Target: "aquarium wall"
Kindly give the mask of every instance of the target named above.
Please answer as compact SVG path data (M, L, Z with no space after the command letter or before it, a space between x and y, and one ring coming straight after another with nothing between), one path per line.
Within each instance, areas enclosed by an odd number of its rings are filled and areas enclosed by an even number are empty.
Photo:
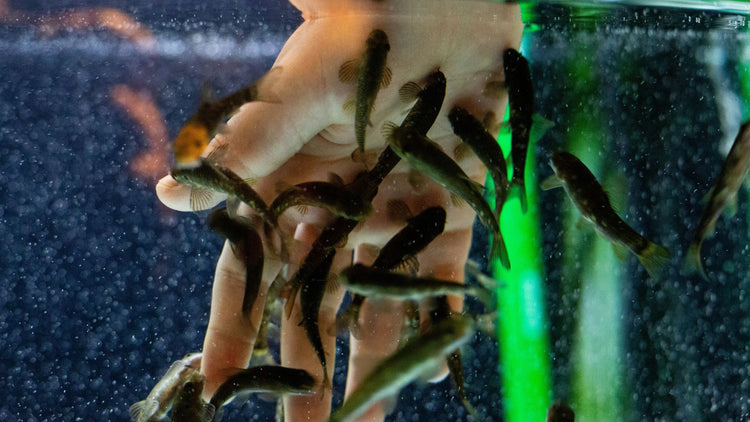
M563 2L521 3L525 29L520 51L530 62L536 109L526 176L530 210L522 214L517 197L510 198L500 219L514 264L509 272L487 260L488 234L475 222L471 258L496 279L497 313L462 349L467 399L486 420L544 420L547 408L557 400L571 405L579 421L747 420L750 416L750 231L747 180L701 247L706 278L683 272L683 260L723 164L742 123L750 119L749 10L740 2L697 2L647 7L637 2ZM0 0L0 243L8 246L0 258L0 383L2 420L130 420L129 405L144 399L172 362L201 349L208 319L214 271L224 240L205 227L206 213L179 213L160 204L153 190L157 181L169 172L172 158L169 143L198 105L204 82L217 92L235 91L268 71L285 41L302 21L299 11L286 2L240 1L121 2ZM548 158L558 149L574 153L599 180L617 213L637 232L670 250L671 256L659 277L651 277L632 253L621 250L584 220L563 189L541 190L539 184L553 173ZM437 383L417 383L401 391L387 420L472 420L449 378ZM277 404L261 398L226 408L223 420L272 420ZM332 407L341 406L346 379L348 339L338 337ZM483 303L467 298L466 312L482 314ZM509 130L502 128L499 141L508 155ZM278 341L272 341L271 352L278 358Z

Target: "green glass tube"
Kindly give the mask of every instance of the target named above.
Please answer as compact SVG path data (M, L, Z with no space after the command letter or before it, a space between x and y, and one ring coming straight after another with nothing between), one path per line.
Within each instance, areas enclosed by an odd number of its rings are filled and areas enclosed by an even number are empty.
M530 153L527 158L525 179L528 198L528 209L525 214L521 212L520 203L517 197L510 198L504 206L500 220L511 263L511 269L507 271L497 259L490 260L490 268L494 277L506 284L497 290L499 315L498 328L500 363L502 375L504 416L506 421L515 422L534 420L544 420L547 407L550 403L551 387L549 344L547 329L541 237L534 153ZM510 135L502 132L499 141L504 151L510 151ZM488 177L487 191L493 192L492 179Z

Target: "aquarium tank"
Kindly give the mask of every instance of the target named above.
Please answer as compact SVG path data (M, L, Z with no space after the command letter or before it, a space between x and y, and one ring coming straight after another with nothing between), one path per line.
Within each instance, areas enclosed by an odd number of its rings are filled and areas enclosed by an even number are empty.
M460 345L465 403L451 376L432 380L423 372L386 396L383 406L387 421L543 421L552 403L567 403L578 421L738 421L750 419L750 213L748 204L747 149L735 154L750 113L750 4L738 1L584 1L562 0L500 5L521 14L517 37L498 41L498 55L511 42L529 62L534 109L524 175L528 209L522 211L518 192L511 192L498 218L511 264L509 269L487 252L497 241L478 218L474 225L465 283L481 293L464 299L463 312L473 329ZM131 421L131 405L145 399L174 362L203 349L212 303L215 271L225 240L206 225L208 211L180 212L161 204L154 189L175 164L173 140L202 104L243 88L268 73L288 39L303 22L302 12L286 1L238 0L151 2L72 0L0 0L0 243L7 245L0 258L0 421ZM596 188L576 186L551 159L563 150L578 158L597 180L616 214L636 233L670 251L659 274L649 274L638 258L602 225L605 204L595 202ZM222 407L222 421L283 419L275 395L253 394ZM339 332L327 366L333 367L331 410L345 404L351 335ZM510 109L492 125L511 172L513 127ZM395 0L294 1L314 10L322 4L344 10L386 6ZM477 18L477 33L434 32L434 40L482 39L482 25L504 24L504 16L488 14ZM277 316L267 326L268 352L261 362L278 364L282 331ZM434 2L460 18L493 1L443 0ZM698 231L701 240L701 271L690 271L688 250ZM488 204L498 207L493 178L487 175L483 191ZM717 204L729 183L737 190L736 202ZM425 310L410 342L426 337ZM498 100L504 105L513 84L500 84ZM713 210L714 225L700 223L705 209ZM409 51L415 57L430 53L428 46ZM424 0L401 0L402 4L424 4ZM593 204L592 212L581 211L581 204ZM445 68L449 90L452 74Z

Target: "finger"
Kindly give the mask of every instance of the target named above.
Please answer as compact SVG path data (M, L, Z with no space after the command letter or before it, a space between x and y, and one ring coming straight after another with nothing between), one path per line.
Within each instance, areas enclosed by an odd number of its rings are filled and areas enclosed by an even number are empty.
M290 317L282 319L281 346L281 361L283 366L303 369L307 371L316 379L319 387L324 377L322 365L309 340L304 328L299 323L302 319L300 307L300 300L297 299ZM331 410L331 389L330 388L316 388L313 394L302 396L285 396L283 400L286 421L317 421L326 420ZM327 333L334 332L336 321L336 313L343 297L344 290L339 288L334 291L325 293L321 304L318 317L318 327L326 357L326 364L328 371L328 379L332 381L335 362L335 347L336 337ZM351 261L351 250L343 249L336 252L331 269L331 274L338 274L343 267L350 265Z
M396 351L404 321L404 305L402 301L388 300L365 300L360 309L358 323L361 328L359 339L350 335L350 351L345 392L345 400L360 386L362 382L383 359ZM362 420L382 420L387 411L382 400L368 409L361 417ZM375 258L365 247L358 247L355 254L355 262L371 265Z
M395 352L399 345L399 340L405 317L403 302L387 300L372 301L366 299L360 311L360 323L363 328L359 339L350 336L350 354L345 397L347 397L360 386L365 379L381 361ZM429 276L463 283L464 275L463 267L467 259L471 241L471 228L465 227L439 235L418 257L420 264L419 276ZM381 421L390 409L386 401L382 400L372 406L363 415L361 420ZM444 379L448 372L447 364L443 361L430 380L436 382ZM461 311L463 304L463 298L449 297L449 305L453 311ZM420 309L420 320L427 321L429 317L429 309Z
M338 63L345 61L349 51L355 52L359 46L341 30L333 30L327 25L311 25L305 22L290 38L282 49L270 73L269 80L260 87L262 96L272 98L272 102L258 101L244 104L227 123L226 128L214 138L205 152L204 156L217 149L221 150L213 158L245 179L257 179L268 175L286 162L317 134L330 125L336 123L345 123L342 105L351 88L337 82ZM190 187L175 184L170 178L163 178L157 186L157 196L169 207L180 210L189 209ZM349 146L341 150L341 145L330 144L340 156L348 156L351 152ZM206 203L209 208L223 199L223 195L214 193ZM330 158L330 151L324 150L315 153ZM320 45L337 46L333 48L320 49Z
M472 229L470 227L445 233L435 239L418 257L420 264L419 276L431 277L463 283L465 276L465 267L471 245ZM440 366L430 378L430 382L439 382L448 374L447 361L443 360ZM448 296L448 304L452 312L462 312L464 298L455 296ZM429 321L431 310L423 305L420 310L420 321ZM427 328L430 324L423 324Z
M207 377L203 395L208 400L225 379L232 375L235 368L247 368L253 349L263 312L269 281L273 279L281 267L281 262L266 258L260 290L248 318L242 314L242 304L245 290L246 280L244 263L235 257L229 242L226 242L217 264L212 292L211 311L203 348L203 360L201 371Z

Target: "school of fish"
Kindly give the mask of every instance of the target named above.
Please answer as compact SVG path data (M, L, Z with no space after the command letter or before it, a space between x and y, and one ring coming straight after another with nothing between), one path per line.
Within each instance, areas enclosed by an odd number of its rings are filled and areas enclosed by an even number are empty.
M316 389L332 388L327 369L331 363L321 344L321 333L318 316L322 298L333 285L341 284L353 296L350 305L338 313L337 332L350 331L355 338L360 330L358 312L364 301L390 298L421 306L431 302L429 329L408 331L404 345L379 365L330 417L330 421L352 421L378 401L396 395L403 387L426 375L442 362L447 363L458 394L470 413L481 420L464 391L460 351L479 328L473 315L451 313L445 297L471 295L481 300L490 313L493 309L491 286L462 284L416 275L420 263L416 255L442 233L447 220L444 207L431 207L414 216L403 203L389 203L389 211L402 216L403 228L380 251L373 265L354 263L337 274L331 272L333 259L350 232L373 213L372 202L384 177L403 159L413 172L429 178L449 192L455 207L467 202L493 237L487 258L499 260L505 268L512 268L498 218L505 202L517 198L524 213L528 206L524 173L534 113L534 94L528 63L517 50L507 49L502 54L510 113L511 149L507 155L498 146L487 119L479 118L457 105L443 103L447 84L452 83L438 68L424 75L422 80L409 82L398 91L403 102L412 105L401 123L388 122L381 128L387 143L374 165L367 163L366 131L378 91L388 88L394 74L388 65L389 41L386 31L375 28L368 36L360 56L340 65L339 82L352 87L352 97L345 107L351 112L356 139L352 160L367 164L353 182L346 184L338 176L279 188L278 196L269 206L247 181L203 154L212 136L221 129L224 119L247 101L274 101L273 96L261 97L258 87L274 77L274 69L258 81L220 100L206 99L185 124L174 141L173 179L192 188L191 205L195 211L204 208L207 190L228 194L227 206L214 211L208 219L209 227L229 242L235 255L247 267L242 312L248 317L258 293L265 257L263 239L277 232L280 242L276 258L286 259L284 243L291 241L278 231L279 216L292 206L302 213L313 207L331 214L332 222L323 230L295 272L286 279L277 278L269 292L261 326L266 328L272 313L283 313L281 304L285 299L287 315L299 294L303 328L323 369L321 380L303 370L275 365L256 365L237 369L206 403L201 397L200 356L190 356L173 364L146 399L133 405L129 411L134 421L173 420L200 421L219 420L223 406L250 393L309 394ZM548 159L554 174L540 185L545 190L562 186L573 204L604 238L633 252L651 278L658 279L672 255L667 249L637 233L614 210L604 189L583 162L569 152L557 151ZM741 129L712 192L686 256L685 270L707 277L699 260L702 241L711 234L721 211L733 201L750 167L750 122ZM461 155L473 153L484 163L494 184L495 205L487 202L484 187L470 178L461 167ZM445 106L449 124L460 142L455 151L448 152L426 135ZM552 405L547 420L573 420L573 411L563 404ZM267 329L262 328L255 354L267 353ZM250 208L256 217L241 216L237 209L242 202Z

